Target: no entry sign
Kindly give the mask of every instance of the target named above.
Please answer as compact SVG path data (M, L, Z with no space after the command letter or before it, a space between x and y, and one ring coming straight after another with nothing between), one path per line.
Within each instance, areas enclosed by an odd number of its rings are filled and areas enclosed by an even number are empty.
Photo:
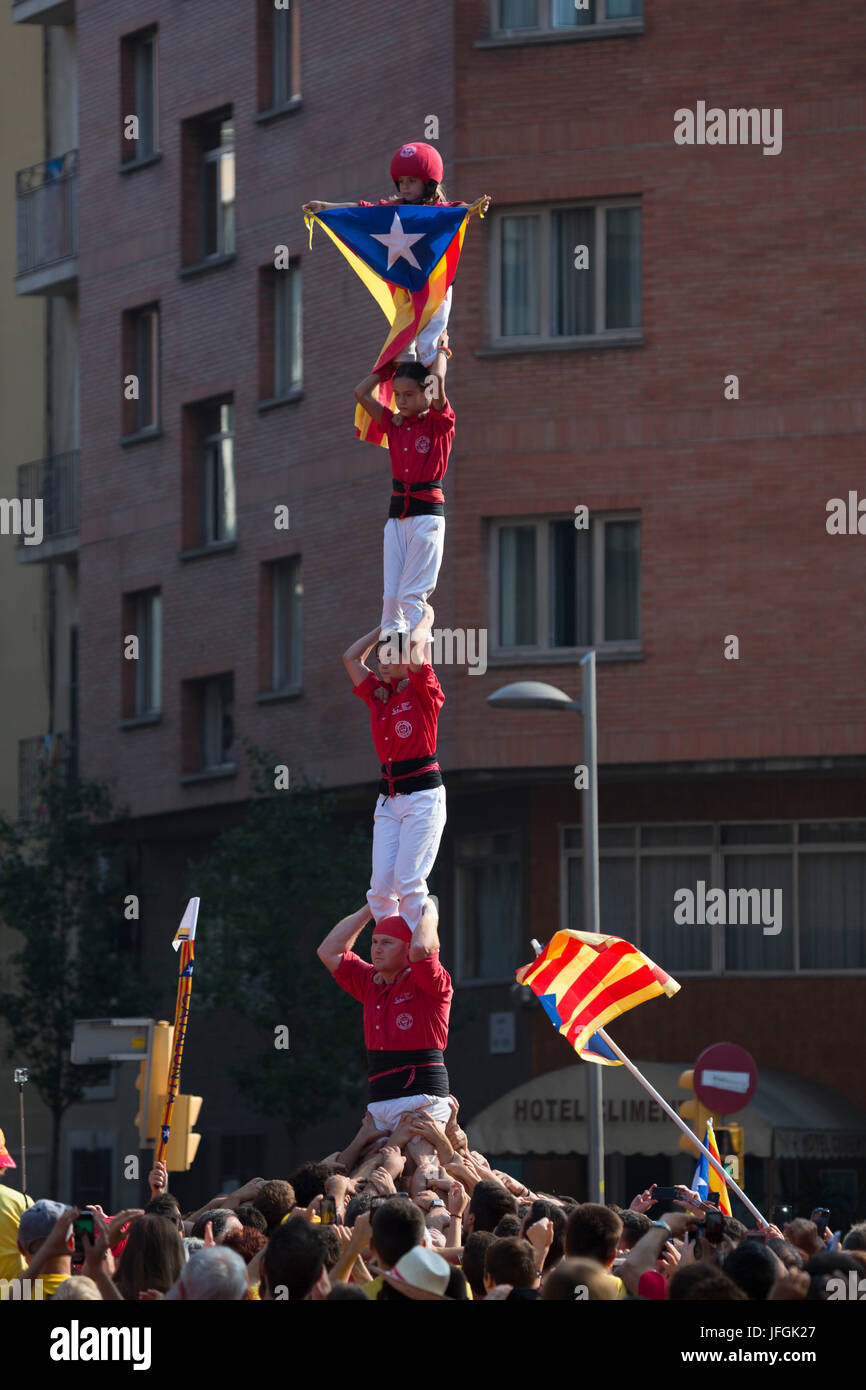
M747 1106L753 1097L757 1083L757 1069L754 1060L748 1052L738 1045L724 1042L707 1047L698 1057L694 1069L694 1089L701 1103L715 1113L731 1114Z

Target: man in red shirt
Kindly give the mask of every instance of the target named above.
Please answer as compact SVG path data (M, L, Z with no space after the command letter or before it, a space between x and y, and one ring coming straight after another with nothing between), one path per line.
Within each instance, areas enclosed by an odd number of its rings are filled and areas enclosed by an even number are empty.
M444 1059L453 990L450 977L439 961L438 913L429 899L413 932L400 915L378 921L372 939L371 964L366 963L351 948L371 916L368 904L336 925L316 952L341 988L362 1002L370 1088L369 1109L380 1131L394 1131L401 1113L422 1108L444 1124L450 1117L449 1097L450 1086Z
M434 865L446 818L445 791L437 758L438 716L445 696L425 652L434 616L431 606L424 604L422 618L412 634L408 652L401 653L398 639L380 639L376 628L350 647L342 658L353 683L354 692L369 708L372 734L381 767L380 795L374 815L372 874L367 900L376 923L399 912L411 935L417 927L427 895L427 877ZM380 676L371 671L364 662L376 645Z
M382 429L389 444L392 475L392 498L385 527L383 560L384 584L381 631L411 633L421 620L425 601L435 588L444 550L444 497L442 485L454 436L455 418L443 390L448 355L447 332L442 333L432 376L421 362L398 362L392 371L396 415L387 410L372 392L386 372L372 373L355 388L355 398Z

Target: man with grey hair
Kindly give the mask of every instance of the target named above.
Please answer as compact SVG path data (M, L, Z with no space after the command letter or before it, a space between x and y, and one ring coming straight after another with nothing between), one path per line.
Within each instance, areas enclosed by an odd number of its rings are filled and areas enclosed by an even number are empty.
M217 1301L243 1301L248 1289L245 1261L238 1253L224 1246L214 1246L193 1252L175 1284L165 1296L166 1300Z

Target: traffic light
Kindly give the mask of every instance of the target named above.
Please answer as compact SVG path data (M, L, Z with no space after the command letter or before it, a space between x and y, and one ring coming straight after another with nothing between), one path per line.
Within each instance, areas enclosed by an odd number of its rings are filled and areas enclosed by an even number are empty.
M159 1021L152 1026L147 1058L141 1062L135 1085L140 1097L136 1123L139 1135L139 1146L144 1149L155 1144L159 1136L163 1115L167 1082L173 1043L174 1027L166 1021Z
M164 1159L169 1172L186 1171L191 1167L199 1146L201 1135L193 1132L202 1104L202 1097L183 1094L179 1094L176 1098L173 1108L170 1133Z
M715 1130L715 1134L720 1157L726 1170L736 1183L742 1183L744 1176L744 1134L742 1126L737 1124L727 1124Z
M703 1141L708 1118L716 1122L713 1112L706 1108L694 1093L694 1068L682 1072L678 1083L679 1087L693 1093L693 1098L679 1103L679 1114L699 1140ZM683 1133L679 1142L680 1149L699 1158L701 1150Z

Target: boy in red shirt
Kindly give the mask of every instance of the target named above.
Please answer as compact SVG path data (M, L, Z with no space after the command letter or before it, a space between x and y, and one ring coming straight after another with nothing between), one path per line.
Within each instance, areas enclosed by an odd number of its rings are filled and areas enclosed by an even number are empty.
M442 375L430 375L421 363L405 362L395 365L392 382L397 413L392 415L372 393L381 375L372 373L355 388L355 398L382 429L388 442L392 475L392 497L384 534L383 568L384 586L381 632L411 633L420 623L426 599L436 586L444 548L444 496L442 488L454 435L455 417L443 390L447 359L447 333L443 332L437 360Z
M390 639L380 640L378 627L347 649L343 659L357 696L365 701L370 711L372 735L381 766L380 796L375 810L371 884L366 898L376 923L399 913L412 933L419 923L427 893L427 876L434 865L446 818L445 792L436 752L438 716L445 698L431 665L425 660L425 649L434 617L432 608L425 603L404 661L392 659L399 655ZM364 664L375 645L377 649L379 677Z

